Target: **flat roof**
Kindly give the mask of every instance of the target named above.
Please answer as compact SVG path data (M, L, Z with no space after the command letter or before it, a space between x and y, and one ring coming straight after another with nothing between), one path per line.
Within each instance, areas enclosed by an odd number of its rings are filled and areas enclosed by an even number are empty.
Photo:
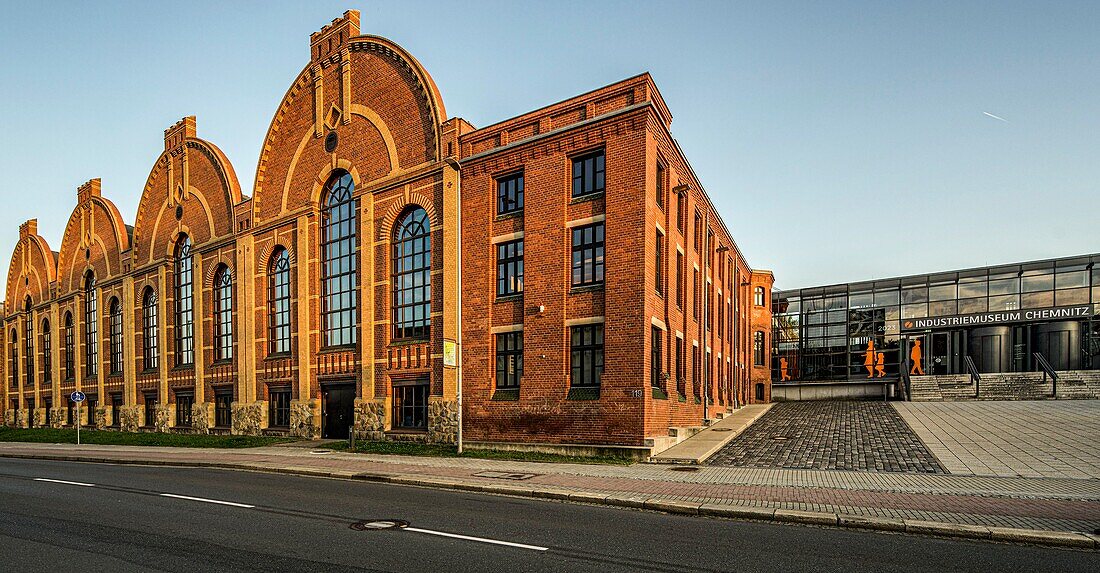
M819 290L823 294L839 294L853 290L866 288L900 286L908 284L914 285L930 282L955 280L972 276L980 276L988 274L1017 273L1031 270L1081 265L1094 265L1100 262L1100 253L1089 254L986 266L947 271L942 271L852 282L779 290L773 292L775 296L792 295L809 290Z

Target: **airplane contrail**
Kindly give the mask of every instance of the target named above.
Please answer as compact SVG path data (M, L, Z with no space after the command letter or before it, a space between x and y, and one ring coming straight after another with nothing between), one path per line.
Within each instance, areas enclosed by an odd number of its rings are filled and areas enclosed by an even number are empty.
M987 116L1000 121L1008 123L1008 120L1005 119L996 115L986 112L983 111L982 113Z

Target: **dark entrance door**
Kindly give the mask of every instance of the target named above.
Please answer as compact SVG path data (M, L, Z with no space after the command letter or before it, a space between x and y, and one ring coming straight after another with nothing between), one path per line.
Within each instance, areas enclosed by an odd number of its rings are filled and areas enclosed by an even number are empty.
M930 374L937 375L943 375L951 373L949 364L950 356L949 332L938 332L932 334L932 341L930 357Z
M332 439L348 439L350 426L353 424L354 416L355 385L351 383L322 385L322 437Z
M1074 370L1080 361L1080 340L1081 324L1073 322L1059 322L1039 325L1034 326L1037 351L1043 355L1055 370Z

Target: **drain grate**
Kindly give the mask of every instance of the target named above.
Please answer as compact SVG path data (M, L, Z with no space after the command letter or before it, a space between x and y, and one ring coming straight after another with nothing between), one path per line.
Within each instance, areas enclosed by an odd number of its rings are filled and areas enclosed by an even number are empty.
M384 519L380 520L363 520L350 524L349 528L358 531L375 531L393 529L400 529L408 527L409 523L405 520L391 519Z
M772 436L771 438L772 440L781 441L785 441L789 439L787 436Z
M699 467L695 466L675 466L669 469L671 471L686 472L695 472L699 470Z
M732 431L732 428L712 428L711 431L718 432L727 432Z
M542 474L528 473L516 473L492 471L483 471L477 473L471 474L476 477L482 477L496 479L500 479L516 481L521 481L533 478Z

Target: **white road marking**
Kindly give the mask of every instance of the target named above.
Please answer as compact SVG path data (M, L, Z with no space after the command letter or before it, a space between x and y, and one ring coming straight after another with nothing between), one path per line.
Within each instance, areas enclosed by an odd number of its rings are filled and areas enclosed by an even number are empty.
M34 481L48 482L62 484L79 486L88 487L94 487L96 484L89 483L69 481L52 479L44 478L33 478Z
M218 500L187 496L167 493L161 493L160 496L165 497L188 500L202 502L224 505L245 508L253 508L256 506L233 502Z
M493 544L508 546L537 551L547 551L549 547L544 547L524 544L497 540L456 534L412 527L407 527L402 530L433 535L472 541Z

